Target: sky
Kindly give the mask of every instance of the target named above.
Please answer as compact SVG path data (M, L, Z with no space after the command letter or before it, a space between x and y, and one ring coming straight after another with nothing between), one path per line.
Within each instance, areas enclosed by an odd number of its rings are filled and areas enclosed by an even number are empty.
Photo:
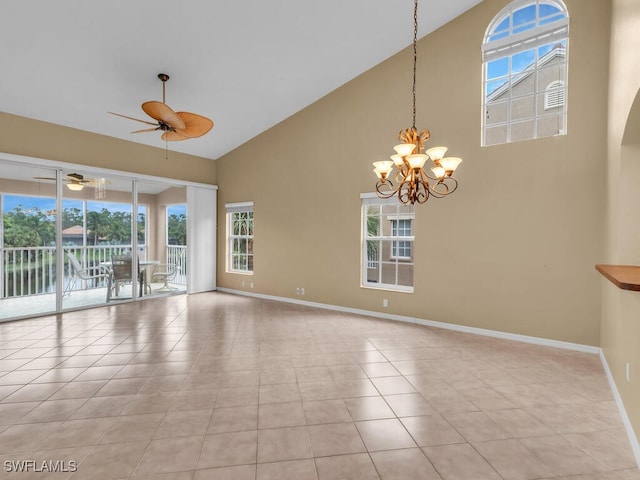
M27 196L9 195L3 195L3 204L5 213L11 211L20 205L24 209L36 208L45 211L51 211L56 209L56 199L48 197ZM130 204L95 201L87 201L87 211L101 211L103 207L112 212L118 212L131 213L131 208ZM65 200L63 202L63 208L75 208L82 209L82 201L78 200ZM178 205L169 207L179 213L186 213L186 205ZM140 204L139 209L139 213L145 213L146 206Z

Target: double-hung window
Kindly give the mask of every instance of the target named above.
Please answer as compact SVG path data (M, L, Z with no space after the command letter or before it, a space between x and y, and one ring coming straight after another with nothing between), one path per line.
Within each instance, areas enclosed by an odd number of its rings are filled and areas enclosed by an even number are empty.
M386 199L380 199L374 194L362 194L362 287L382 288L407 292L413 292L414 248L414 225L415 217L413 205L405 205L399 204L396 198Z
M254 223L253 206L253 202L243 202L226 204L227 222L227 272L253 274L254 257L253 248Z

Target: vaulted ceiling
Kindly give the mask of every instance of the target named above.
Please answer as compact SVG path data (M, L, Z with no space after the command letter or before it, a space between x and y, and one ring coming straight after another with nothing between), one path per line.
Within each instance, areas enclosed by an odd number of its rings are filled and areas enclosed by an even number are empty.
M166 86L166 103L175 110L198 113L213 119L216 127L204 137L169 144L170 150L216 159L411 44L413 32L413 2L409 0L189 0L113 0L100 2L76 0L22 0L4 2L0 19L0 111L163 148L159 132L131 134L146 125L107 114L111 111L150 121L140 107L141 102L162 99L162 84L156 74L167 73L171 77ZM419 36L424 36L464 12L482 0L422 0L419 6Z

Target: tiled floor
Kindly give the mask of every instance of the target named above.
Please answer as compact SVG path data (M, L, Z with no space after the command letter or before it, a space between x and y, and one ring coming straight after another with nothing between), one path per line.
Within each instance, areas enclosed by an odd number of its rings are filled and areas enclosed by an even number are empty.
M640 476L598 356L219 293L176 296L69 313L63 315L0 324L0 479L51 479L266 480L347 480L351 479L506 480L551 479L584 480L639 480ZM25 473L9 472L21 460ZM78 471L52 473L45 470L74 469Z

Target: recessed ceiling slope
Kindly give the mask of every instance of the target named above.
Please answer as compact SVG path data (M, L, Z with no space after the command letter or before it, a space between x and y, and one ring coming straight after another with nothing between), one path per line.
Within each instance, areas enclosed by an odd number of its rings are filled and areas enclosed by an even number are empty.
M171 150L216 159L308 105L411 44L411 2L392 0L324 0L320 2L293 2L289 0L247 0L243 2L193 0L183 6L168 0L139 0L122 5L118 2L80 2L76 0L31 0L6 2L0 20L0 41L3 46L0 105L1 111L162 148L154 135L132 135L122 119L104 114L108 111L137 116L139 101L158 88L156 74L163 71L171 74L171 103L187 111L195 111L216 120L216 128L204 137L170 144ZM420 8L420 36L427 34L477 4L482 0L429 0Z

